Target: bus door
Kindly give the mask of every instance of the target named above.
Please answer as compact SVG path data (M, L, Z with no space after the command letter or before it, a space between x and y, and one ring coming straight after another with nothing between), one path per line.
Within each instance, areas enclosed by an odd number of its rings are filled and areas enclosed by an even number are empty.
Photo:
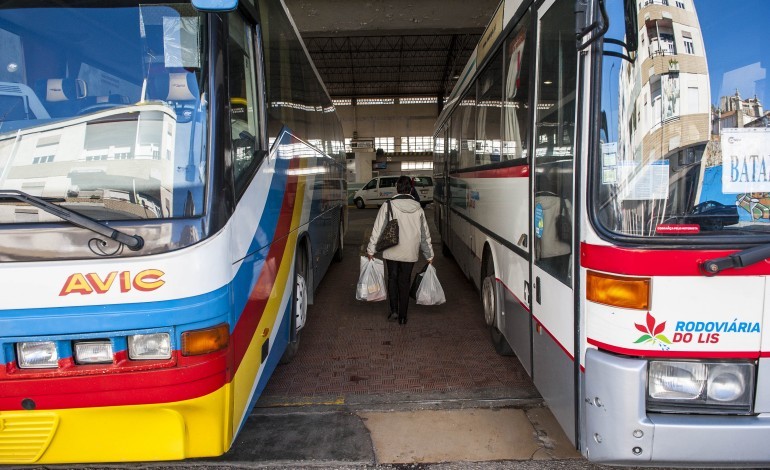
M532 328L532 378L554 415L574 442L575 417L574 340L575 322L573 284L573 196L575 116L577 57L575 44L573 2L561 0L548 0L538 9L538 19L535 124L532 182L533 239L531 312L533 317Z

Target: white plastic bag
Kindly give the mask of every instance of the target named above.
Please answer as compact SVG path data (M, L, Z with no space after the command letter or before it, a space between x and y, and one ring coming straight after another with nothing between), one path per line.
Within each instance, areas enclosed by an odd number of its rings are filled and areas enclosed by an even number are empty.
M384 278L384 265L381 259L374 258L370 260L365 256L360 257L360 275L357 287L356 300L377 301L385 300L387 295L387 290Z
M429 264L423 276L422 280L416 293L416 303L422 305L439 305L445 303L446 299L442 288L437 277L435 269L432 264Z

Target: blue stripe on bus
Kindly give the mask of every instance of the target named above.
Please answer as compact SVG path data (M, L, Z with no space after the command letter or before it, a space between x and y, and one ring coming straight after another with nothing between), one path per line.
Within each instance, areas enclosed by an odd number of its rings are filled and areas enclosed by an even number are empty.
M230 309L230 286L226 285L209 293L178 299L138 303L67 307L5 310L0 318L0 342L7 343L16 341L20 338L39 340L59 339L63 336L74 339L97 335L101 337L111 337L113 332L120 332L136 330L167 329L178 326L183 326L187 329L196 329L214 325L226 320ZM181 332L178 328L173 343L178 346ZM8 358L0 350L0 363L6 363Z
M248 255L244 259L233 279L234 299L233 311L234 317L231 326L231 330L237 323L260 276L270 246L275 240L277 224L282 208L283 200L287 187L290 159L276 158L274 174L271 180L270 187L261 218L248 250ZM288 143L290 138L289 134L285 133L279 144Z

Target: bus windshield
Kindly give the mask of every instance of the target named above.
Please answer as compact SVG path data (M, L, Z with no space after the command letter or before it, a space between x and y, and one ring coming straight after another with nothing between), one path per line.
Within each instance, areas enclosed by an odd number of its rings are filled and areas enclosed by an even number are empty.
M759 0L728 2L720 0L630 0L636 13L638 49L635 55L605 40L601 82L601 153L595 158L593 207L598 223L615 234L636 237L658 237L669 235L707 238L713 235L754 236L770 235L770 112L763 109L770 99L770 81L766 80L766 69L770 62L770 49L754 37L768 25L762 23L770 16L770 2ZM610 28L605 37L623 41L625 32L623 0L607 0ZM630 57L607 56L607 50Z
M10 0L0 6L0 190L13 190L36 196L98 220L134 220L195 216L202 212L205 176L206 102L201 81L205 58L203 18L187 3L140 3L123 0L78 2L74 8L53 0ZM0 200L0 224L59 221L57 217L16 200Z

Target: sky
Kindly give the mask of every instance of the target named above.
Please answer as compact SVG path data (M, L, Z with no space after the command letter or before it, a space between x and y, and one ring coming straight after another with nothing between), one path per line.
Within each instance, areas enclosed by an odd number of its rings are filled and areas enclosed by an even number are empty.
M711 101L716 104L721 96L734 94L736 87L743 98L753 97L756 93L765 108L770 108L770 81L767 76L770 59L770 44L767 40L770 26L770 0L694 0L706 48L706 57L710 73Z
M710 74L711 102L717 105L721 96L734 94L737 87L742 98L753 97L756 93L765 108L770 109L770 77L766 77L770 66L770 41L766 41L770 33L770 0L694 0L706 49L706 58ZM619 21L612 21L607 36L620 39L624 38L624 25ZM611 0L606 4L612 19L617 17L622 0ZM612 81L617 85L617 70L614 70ZM671 6L675 5L675 0L669 0Z

